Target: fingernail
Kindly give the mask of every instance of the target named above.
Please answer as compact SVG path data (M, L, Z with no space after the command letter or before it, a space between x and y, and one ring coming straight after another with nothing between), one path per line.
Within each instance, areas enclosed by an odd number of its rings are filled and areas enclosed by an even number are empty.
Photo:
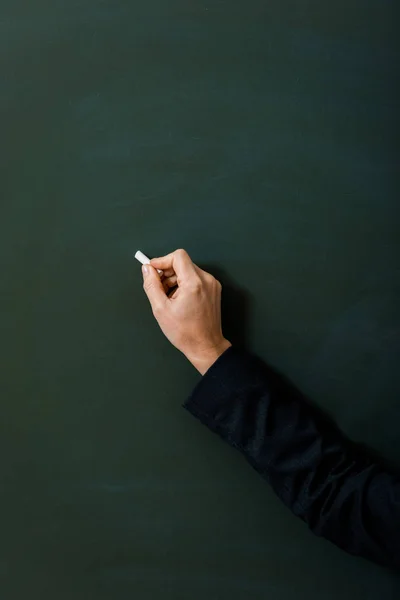
M147 265L143 265L142 268L143 277L147 277L147 276L149 273L149 269Z

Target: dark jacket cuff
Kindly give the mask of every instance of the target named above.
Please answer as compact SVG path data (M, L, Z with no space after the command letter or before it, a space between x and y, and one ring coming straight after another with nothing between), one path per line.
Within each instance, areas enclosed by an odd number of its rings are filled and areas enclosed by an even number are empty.
M260 372L257 366L257 359L243 351L230 346L209 369L196 386L192 393L183 406L192 414L210 426L219 413L223 409L227 402L231 402L233 397L241 396L244 390L248 390L250 380L254 386L260 381Z

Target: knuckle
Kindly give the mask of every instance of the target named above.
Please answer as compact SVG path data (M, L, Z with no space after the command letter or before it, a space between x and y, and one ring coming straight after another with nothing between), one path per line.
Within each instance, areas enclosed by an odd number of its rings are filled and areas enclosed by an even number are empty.
M161 305L157 302L156 302L152 304L152 310L153 314L156 319L160 316L161 310Z
M191 292L198 293L201 291L202 287L202 283L200 277L195 277L191 280L190 285Z
M220 290L222 289L222 285L220 281L215 277L211 274L207 273L206 280L207 284L214 287L215 289Z
M149 289L150 291L152 287L152 283L147 280L143 282L143 290L144 288L145 292L149 292Z
M175 251L175 253L176 255L181 257L185 257L187 256L187 252L184 249L180 248Z

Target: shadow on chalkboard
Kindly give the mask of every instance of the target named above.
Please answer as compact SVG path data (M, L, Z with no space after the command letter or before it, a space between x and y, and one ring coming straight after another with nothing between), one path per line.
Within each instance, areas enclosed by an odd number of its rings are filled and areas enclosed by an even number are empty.
M375 449L366 444L358 442L356 443L349 439L339 428L332 418L324 412L309 398L305 395L285 376L259 359L259 364L265 373L272 391L275 391L276 397L294 401L300 407L307 404L307 410L306 414L312 413L314 421L317 425L318 430L324 435L324 445L332 444L332 447L337 447L337 442L341 437L343 447L347 447L352 455L358 457L359 463L368 466L371 460L380 465L388 471L394 473L398 471L398 465L393 461L389 460ZM301 415L301 409L298 414Z
M221 268L213 265L207 264L200 267L208 272L213 274L221 283L223 287L222 296L222 325L224 336L228 339L237 347L248 350L248 341L250 301L250 295L227 275Z

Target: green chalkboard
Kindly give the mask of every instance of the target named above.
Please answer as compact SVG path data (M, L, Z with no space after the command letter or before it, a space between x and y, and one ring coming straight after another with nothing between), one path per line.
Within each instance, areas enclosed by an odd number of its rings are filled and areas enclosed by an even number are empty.
M0 266L0 392L0 595L3 600L203 600L392 599L400 593L397 575L347 555L312 534L278 502L266 484L234 453L180 408L199 376L159 333L142 290L140 269L132 255L139 248L153 257L184 246L196 262L218 272L225 283L227 332L288 376L312 401L331 415L348 434L399 466L399 328L398 87L399 50L395 0L316 0L2 0L0 10L1 135Z

